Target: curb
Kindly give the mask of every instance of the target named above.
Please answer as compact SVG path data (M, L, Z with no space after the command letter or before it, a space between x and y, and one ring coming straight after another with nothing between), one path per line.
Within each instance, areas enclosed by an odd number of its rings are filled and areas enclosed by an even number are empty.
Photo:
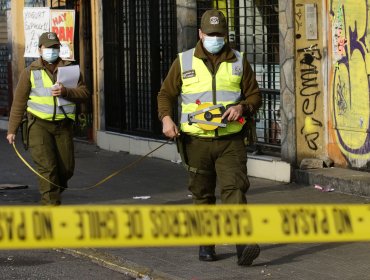
M295 182L300 184L309 185L313 185L317 184L323 186L329 186L334 188L337 192L354 195L366 197L370 197L370 173L365 172L339 168L328 168L316 169L304 170L296 169L294 173L295 173Z
M55 249L56 251L82 258L88 259L94 263L129 276L133 277L137 280L185 280L184 278L180 278L176 276L170 275L166 273L149 268L121 258L119 257L108 254L102 250L89 248L85 249Z

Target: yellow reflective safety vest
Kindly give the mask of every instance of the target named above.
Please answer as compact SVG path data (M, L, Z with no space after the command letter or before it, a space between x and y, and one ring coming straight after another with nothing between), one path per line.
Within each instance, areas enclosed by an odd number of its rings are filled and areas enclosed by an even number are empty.
M210 137L223 136L236 133L241 131L244 124L237 121L229 122L226 127L220 127L215 130L205 130L201 128L195 123L189 124L188 119L188 114L197 111L198 103L209 103L212 105L221 104L226 108L227 105L238 103L241 99L241 90L240 85L243 73L243 53L233 50L238 60L232 63L228 62L222 62L219 67L216 74L212 74L202 60L194 56L194 48L179 54L179 58L181 69L182 88L181 95L182 100L180 121L181 125L181 131L199 137Z
M39 118L50 121L61 120L67 117L75 121L75 111L76 107L75 103L69 102L65 102L66 104L59 107L55 97L52 96L51 91L51 87L53 86L53 82L48 75L45 70L32 70L30 77L31 86L31 90L27 104L27 111Z

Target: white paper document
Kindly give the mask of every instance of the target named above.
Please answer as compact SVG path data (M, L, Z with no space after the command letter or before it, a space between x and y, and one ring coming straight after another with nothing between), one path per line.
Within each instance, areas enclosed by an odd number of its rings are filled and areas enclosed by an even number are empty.
M73 65L71 66L59 67L58 69L57 78L57 82L61 83L64 87L69 88L76 88L77 86L80 75L80 70L79 65Z
M74 65L70 66L60 67L58 69L57 78L57 82L61 83L64 87L69 88L76 88L78 84L78 82L80 75L80 70L79 65ZM58 106L62 106L70 104L73 104L73 102L67 100L61 97L57 97L57 104Z

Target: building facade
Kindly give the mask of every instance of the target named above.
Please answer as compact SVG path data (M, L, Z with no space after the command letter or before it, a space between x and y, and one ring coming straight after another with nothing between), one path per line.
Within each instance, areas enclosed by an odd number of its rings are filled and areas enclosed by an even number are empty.
M196 43L201 14L208 8L217 8L223 11L228 19L229 29L228 40L236 48L246 53L255 73L264 97L264 104L256 116L257 144L253 148L254 158L258 159L257 154L264 154L264 160L270 156L272 161L281 161L297 168L303 159L331 159L336 166L367 171L370 167L370 140L369 136L370 114L369 56L368 19L368 1L364 0L277 0L273 1L261 0L111 0L73 1L63 1L78 12L78 36L79 56L77 62L81 65L92 93L91 104L83 110L80 124L86 124L81 134L103 148L115 151L125 151L140 155L145 154L165 141L161 133L161 125L156 114L156 95L165 76L177 53L192 48ZM8 29L8 46L12 55L8 76L12 77L10 86L13 90L18 76L26 63L22 57L25 37L21 35L22 7L33 4L55 7L60 1L6 1L7 6L0 23L4 21L12 23ZM174 144L169 143L152 155L170 160L179 160ZM12 97L0 91L0 104L6 104ZM2 110L0 123L6 121L7 111Z

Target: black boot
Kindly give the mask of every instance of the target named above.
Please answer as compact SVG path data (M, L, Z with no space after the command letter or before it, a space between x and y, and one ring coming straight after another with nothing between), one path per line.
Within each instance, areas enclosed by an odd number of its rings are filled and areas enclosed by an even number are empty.
M252 244L254 245L236 245L236 246L238 261L237 260L238 265L248 266L252 265L253 261L259 256L260 252L260 247L256 244Z
M215 247L214 245L210 245L208 246L200 246L199 249L199 260L202 261L215 261L216 259Z

